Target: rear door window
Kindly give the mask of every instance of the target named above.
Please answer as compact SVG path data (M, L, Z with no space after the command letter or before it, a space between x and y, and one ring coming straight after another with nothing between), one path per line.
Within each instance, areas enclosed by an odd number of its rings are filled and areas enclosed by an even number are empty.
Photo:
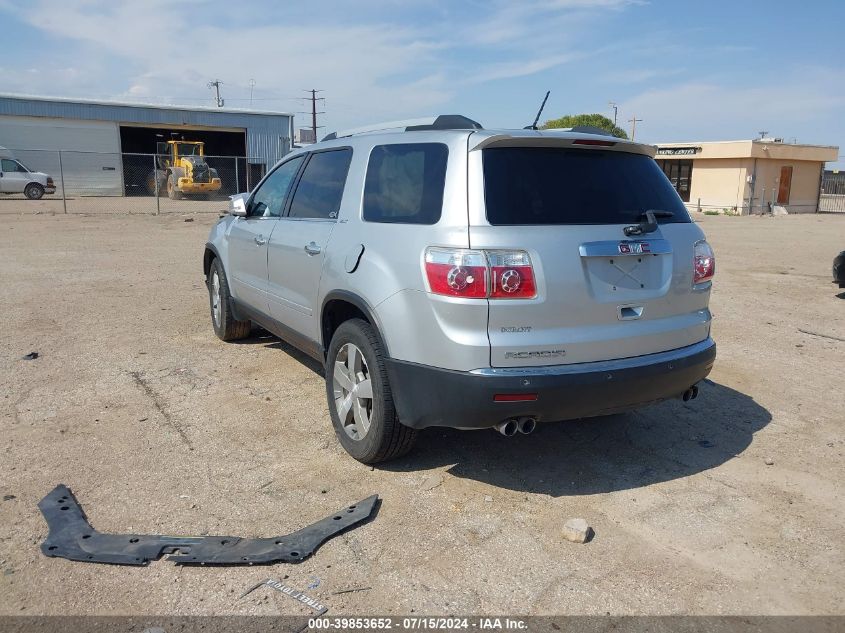
M659 223L690 222L689 215L675 190L655 161L650 156L613 151L548 148L505 147L483 149L483 162L487 219L493 225L627 224L639 222L646 210L671 212L674 216L657 218Z
M317 152L311 156L297 185L291 204L288 216L292 218L315 219L332 219L337 218L353 151L347 147L342 149Z
M436 143L417 143L413 144L395 144L375 146L370 155L365 183L363 207L363 219L370 222L418 224L430 225L437 223L441 216L448 151L447 145Z

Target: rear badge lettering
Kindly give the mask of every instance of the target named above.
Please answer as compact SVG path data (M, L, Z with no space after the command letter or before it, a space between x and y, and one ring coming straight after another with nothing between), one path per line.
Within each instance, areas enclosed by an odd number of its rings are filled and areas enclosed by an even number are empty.
M556 358L565 356L565 350L542 350L538 351L505 352L505 359L525 359L548 358Z
M618 245L619 252L623 254L638 254L649 253L651 252L649 243L645 242L620 242Z
M509 327L501 327L501 333L530 333L532 330L532 326L511 326Z

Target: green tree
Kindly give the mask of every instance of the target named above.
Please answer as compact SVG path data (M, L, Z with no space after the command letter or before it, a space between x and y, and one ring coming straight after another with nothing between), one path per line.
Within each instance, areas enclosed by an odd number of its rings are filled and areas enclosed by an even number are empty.
M627 139L628 135L622 128L615 126L612 120L600 114L588 114L566 115L560 118L546 121L541 127L543 129L568 128L579 126L590 126L599 128L605 130L610 134L619 138Z

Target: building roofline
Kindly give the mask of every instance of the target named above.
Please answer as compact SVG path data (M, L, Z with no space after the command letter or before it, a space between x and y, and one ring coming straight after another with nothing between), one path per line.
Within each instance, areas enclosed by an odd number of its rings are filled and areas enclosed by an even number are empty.
M57 97L37 95L6 93L0 93L0 99L13 99L21 101L33 101L66 103L92 105L158 109L165 110L186 110L190 111L215 112L223 114L238 114L268 116L282 116L293 117L293 113L288 112L230 108L221 108L209 106L200 106L130 102L114 100L102 100L68 97Z
M781 142L775 143L771 140L757 139L737 139L735 140L711 141L684 141L662 142L653 143L658 147L669 146L685 147L683 146L692 146L724 144L743 143L753 143L773 145L788 147L802 147L832 149L838 149L840 146L800 143L791 143Z

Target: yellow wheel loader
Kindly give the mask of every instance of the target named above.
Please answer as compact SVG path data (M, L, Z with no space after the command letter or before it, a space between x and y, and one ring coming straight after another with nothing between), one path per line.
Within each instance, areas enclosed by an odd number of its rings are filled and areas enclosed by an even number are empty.
M170 199L181 199L184 195L207 196L221 189L221 181L216 170L209 167L205 160L203 142L171 140L157 143L157 170L148 178L147 186L151 193L162 195L165 191Z

